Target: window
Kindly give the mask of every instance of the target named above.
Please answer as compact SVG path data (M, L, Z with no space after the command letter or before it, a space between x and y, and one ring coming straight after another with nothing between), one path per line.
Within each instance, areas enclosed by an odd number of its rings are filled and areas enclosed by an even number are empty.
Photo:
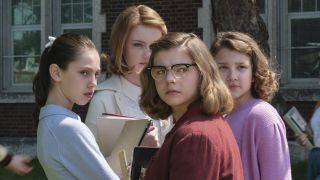
M57 36L65 32L75 32L84 34L91 38L93 37L92 33L93 21L93 0L62 0L52 1L30 0L13 0L9 1L1 1L0 4L1 9L0 16L2 16L0 29L1 35L0 57L1 67L0 73L2 78L0 79L1 87L0 92L31 92L31 88L32 80L38 68L41 53L47 40L48 35L52 35Z
M258 9L259 9L260 16L264 19L265 22L267 22L266 19L266 5L267 1L266 3L267 0L259 0L257 1L256 1Z
M284 48L281 49L282 53L282 58L283 66L287 66L286 71L286 76L285 80L286 84L297 86L314 86L318 85L318 80L320 76L320 36L319 32L320 26L320 0L287 0L283 5L283 6L287 13L286 15L286 19L282 19L281 25L285 25L287 27L282 27L281 31L283 36L282 40L283 42L282 44Z
M91 0L63 0L61 4L61 16L62 32L72 32L81 33L88 36L88 37L92 38L92 4Z

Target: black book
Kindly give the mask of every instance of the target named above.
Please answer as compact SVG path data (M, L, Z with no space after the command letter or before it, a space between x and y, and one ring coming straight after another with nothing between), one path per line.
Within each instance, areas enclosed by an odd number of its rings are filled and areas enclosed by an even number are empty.
M141 174L141 170L144 168L147 168L150 161L153 156L157 151L159 148L152 147L148 147L138 146L134 148L132 161L131 170L131 180L139 180Z

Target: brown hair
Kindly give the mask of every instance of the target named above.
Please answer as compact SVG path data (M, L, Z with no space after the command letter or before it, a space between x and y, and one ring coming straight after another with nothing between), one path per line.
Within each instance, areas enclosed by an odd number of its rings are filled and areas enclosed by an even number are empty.
M77 59L77 58L84 48L92 49L96 49L94 43L86 36L74 33L67 33L62 35L55 39L52 45L44 49L41 56L39 67L38 71L33 80L33 85L32 89L35 96L35 108L33 113L33 117L37 125L38 124L40 108L44 106L47 100L48 94L52 85L51 78L49 71L50 64L55 64L59 66L60 69L65 70L67 69L69 64Z
M209 51L205 44L194 34L190 33L174 33L169 33L149 46L152 51L148 65L142 72L140 76L142 91L140 102L139 101L141 109L148 114L151 118L158 119L165 119L172 114L171 107L161 100L155 88L155 83L147 67L153 66L154 58L159 52L168 50L174 48L183 48L187 54L191 57L198 68L200 73L200 82L199 86L201 100L203 104L203 111L208 114L219 114L221 115L230 112L233 107L233 101L228 89L225 85L220 76L218 68Z
M158 28L162 31L162 35L167 34L167 29L164 21L161 17L156 11L149 7L145 5L140 5L136 6L131 6L126 9L122 12L120 14L117 18L112 27L111 38L111 43L112 57L106 57L107 67L107 75L113 74L117 74L121 75L130 70L125 61L123 57L123 53L126 41L132 28L140 24L154 27Z
M252 77L254 81L251 87L251 92L254 98L259 98L269 102L271 101L277 91L279 87L278 80L279 82L279 75L276 71L274 67L275 63L271 65L267 58L260 49L256 42L249 36L243 33L239 32L219 32L217 36L212 45L210 50L214 58L222 48L227 48L247 55L250 57L252 65L252 71L253 77Z

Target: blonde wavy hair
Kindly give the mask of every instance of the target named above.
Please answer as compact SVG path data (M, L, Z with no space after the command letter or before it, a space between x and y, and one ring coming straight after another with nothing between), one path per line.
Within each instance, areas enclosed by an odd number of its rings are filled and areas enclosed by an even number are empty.
M167 29L164 21L161 17L156 11L149 7L145 5L139 5L135 6L131 6L122 11L116 19L112 27L111 36L111 44L112 56L108 57L105 53L102 59L106 60L108 74L116 74L120 75L130 70L123 56L125 44L130 33L133 27L140 25L145 25L155 27L160 29L163 35L167 33Z
M267 58L260 49L254 39L247 35L243 33L239 32L219 32L210 49L210 50L214 58L218 53L221 48L226 48L245 54L251 58L253 79L254 81L251 87L251 92L254 98L259 98L264 100L270 102L278 90L279 86L279 73L277 73L274 62L269 62Z
M173 48L182 48L193 60L197 67L200 73L200 85L199 83L200 98L202 102L202 109L205 114L217 114L222 115L231 111L233 107L233 102L232 97L220 76L218 67L211 55L209 50L206 46L195 34L189 33L183 33L173 32L167 34L157 41L150 45L151 52L150 60L146 68L141 72L140 77L142 92L140 100L140 108L152 118L155 119L165 119L172 114L172 110L170 106L165 103L159 96L156 89L154 80L151 76L150 71L147 67L152 66L155 58L159 52L166 51Z

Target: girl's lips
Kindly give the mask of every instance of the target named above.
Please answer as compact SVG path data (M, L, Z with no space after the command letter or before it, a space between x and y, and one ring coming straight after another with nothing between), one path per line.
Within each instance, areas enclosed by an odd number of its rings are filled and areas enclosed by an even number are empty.
M169 90L165 93L169 95L174 95L180 93L179 91L173 90Z
M84 95L89 98L92 98L93 94L92 92L87 92L89 93L85 93Z
M148 64L146 63L139 63L139 65L136 71L135 70L136 74L140 74L145 66Z
M237 88L241 86L237 85L230 85L227 87L232 88Z

